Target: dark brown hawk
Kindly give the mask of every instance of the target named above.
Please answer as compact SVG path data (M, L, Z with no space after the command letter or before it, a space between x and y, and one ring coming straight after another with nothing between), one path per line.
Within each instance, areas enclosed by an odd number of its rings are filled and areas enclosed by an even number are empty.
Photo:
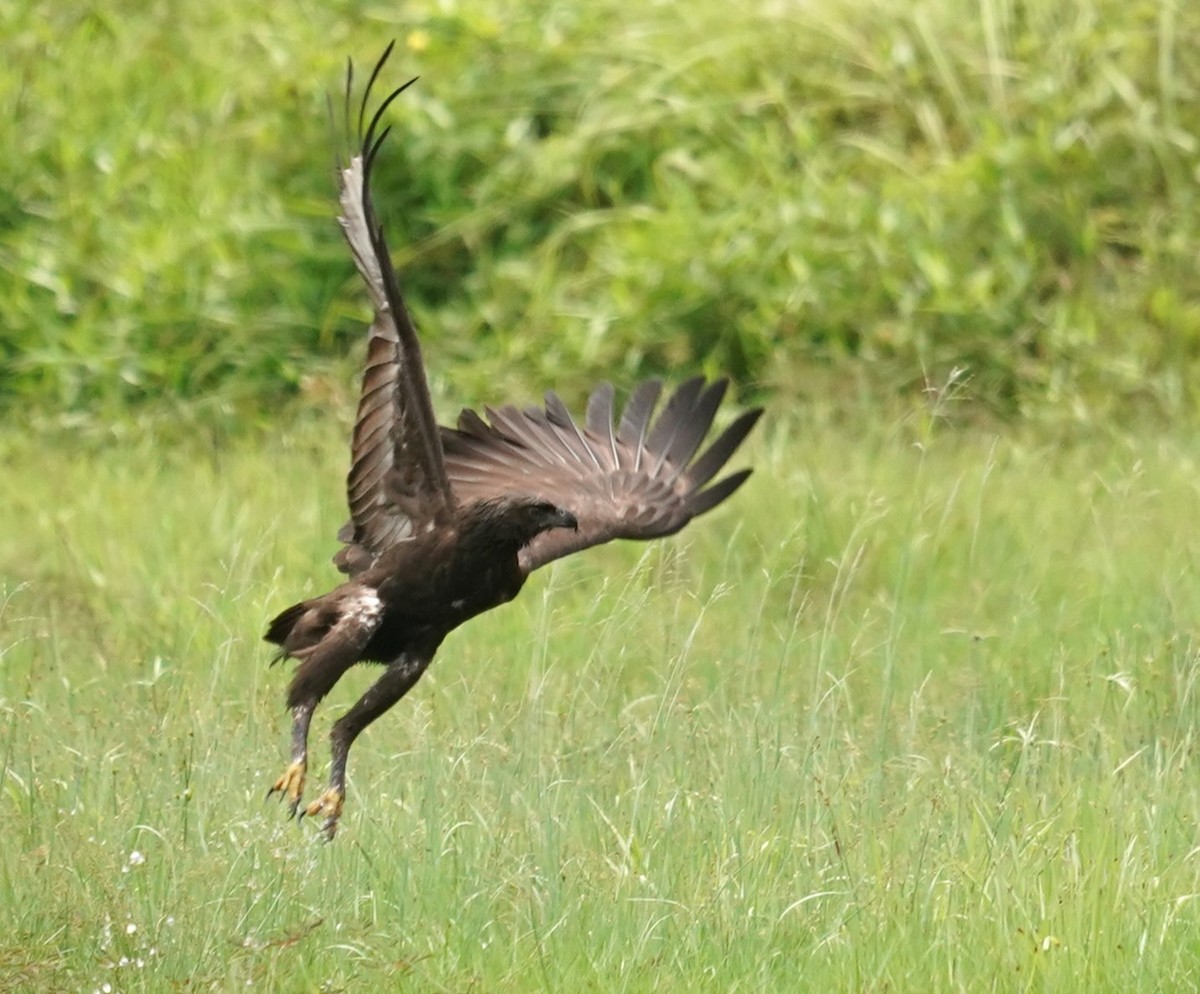
M389 94L363 130L372 87L393 48L389 45L369 79L358 114L358 150L340 170L340 224L374 307L347 484L351 518L338 534L344 544L334 562L350 578L327 594L291 606L271 622L265 638L299 661L286 698L293 717L291 763L269 792L286 796L292 814L324 815L323 832L332 839L343 807L348 752L359 732L390 708L417 682L448 632L476 615L513 599L533 570L569 553L618 538L647 539L672 534L731 495L750 476L747 468L712 483L762 413L756 409L743 412L696 458L726 389L725 381L688 380L674 392L657 418L653 415L662 388L656 380L641 383L615 420L613 387L604 383L591 394L583 423L576 422L555 394L548 392L544 408L463 410L456 428L440 427L435 420L415 328L402 297L370 192L371 173L389 129L378 130L385 110L414 80ZM352 665L367 661L385 664L383 674L333 726L331 774L326 792L301 810L310 720L319 702ZM354 74L348 69L346 101L348 109Z

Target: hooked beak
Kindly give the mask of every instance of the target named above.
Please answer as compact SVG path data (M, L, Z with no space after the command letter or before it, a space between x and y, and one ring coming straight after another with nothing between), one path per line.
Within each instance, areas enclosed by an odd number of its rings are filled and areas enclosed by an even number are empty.
M563 509L559 509L555 527L569 528L577 532L579 528L577 519L573 513Z

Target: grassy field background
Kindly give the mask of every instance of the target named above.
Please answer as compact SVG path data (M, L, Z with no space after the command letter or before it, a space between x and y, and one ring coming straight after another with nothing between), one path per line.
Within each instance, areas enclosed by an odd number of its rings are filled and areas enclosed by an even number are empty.
M266 991L1174 991L1200 988L1197 571L1200 188L1200 5L1160 0L691 4L539 3L113 3L80 6L0 1L0 709L0 992ZM380 168L380 202L424 337L438 411L558 389L576 402L597 379L726 371L769 412L744 456L758 471L735 501L667 543L599 549L539 574L518 601L454 634L419 687L356 744L344 827L331 847L262 798L286 761L285 681L258 637L276 610L330 585L365 304L333 224L324 92L337 89L346 55L365 65L396 36L395 81L421 73ZM349 676L318 716L315 742L372 676Z
M275 990L773 990L1150 991L1191 989L1200 964L1195 751L1198 704L1196 547L1188 535L1198 496L1198 448L1192 436L1104 437L1062 445L1021 436L963 436L909 419L888 430L769 425L751 454L760 471L737 502L667 544L602 549L539 575L520 600L455 634L420 687L356 746L347 814L337 843L325 846L262 797L285 760L284 674L257 638L271 612L332 580L330 537L344 511L332 475L344 458L341 430L316 427L237 445L208 460L136 443L63 455L9 440L4 463L22 484L0 496L2 568L25 581L4 589L0 736L4 799L0 814L0 990ZM365 671L334 692L315 735L364 687Z

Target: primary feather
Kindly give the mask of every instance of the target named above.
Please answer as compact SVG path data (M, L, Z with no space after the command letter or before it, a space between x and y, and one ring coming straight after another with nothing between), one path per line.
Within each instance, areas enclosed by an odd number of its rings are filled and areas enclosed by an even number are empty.
M732 494L748 477L749 471L736 473L705 490L705 485L722 468L762 414L758 409L745 412L726 429L699 460L691 460L710 430L727 382L720 380L707 386L701 378L680 385L656 420L651 417L661 384L651 379L635 389L621 420L621 430L614 431L612 409L613 387L604 383L589 398L584 428L575 422L555 394L548 394L544 409L489 408L486 422L472 411L463 411L456 429L441 428L447 471L456 500L466 502L497 494L536 496L572 512L580 525L576 532L547 533L536 538L519 554L526 573L569 553L618 538L647 539L670 535Z

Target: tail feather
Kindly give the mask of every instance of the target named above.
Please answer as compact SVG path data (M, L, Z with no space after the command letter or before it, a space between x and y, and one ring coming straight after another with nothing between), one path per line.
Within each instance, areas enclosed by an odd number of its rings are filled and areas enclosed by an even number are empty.
M266 638L281 646L281 656L296 657L299 661L288 689L287 702L290 708L306 703L313 704L323 698L348 668L361 660L383 617L383 606L373 589L346 585L325 595L290 607L271 622Z
M290 606L271 621L263 639L281 647L281 651L277 658L281 658L287 653L284 648L291 633L296 624L309 608L309 602L305 601Z

